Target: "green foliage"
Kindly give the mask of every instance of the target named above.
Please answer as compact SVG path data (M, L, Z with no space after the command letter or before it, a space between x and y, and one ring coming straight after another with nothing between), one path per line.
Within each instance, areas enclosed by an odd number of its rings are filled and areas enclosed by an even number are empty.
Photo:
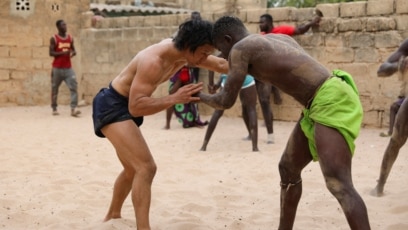
M314 7L318 4L329 3L350 2L363 1L368 1L366 0L268 0L267 3L268 8L277 7L283 7L288 6L300 8L309 7Z

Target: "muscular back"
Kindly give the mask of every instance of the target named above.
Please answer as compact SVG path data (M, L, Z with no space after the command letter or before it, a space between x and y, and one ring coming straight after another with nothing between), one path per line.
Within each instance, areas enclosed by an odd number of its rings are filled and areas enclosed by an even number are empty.
M303 105L307 105L308 100L312 98L317 89L330 75L329 71L322 65L308 55L291 37L284 35L271 34L265 35L259 35L255 34L248 36L236 43L230 53L230 64L234 63L233 71L238 72L247 72L260 81L272 84L279 88L286 93L292 96Z

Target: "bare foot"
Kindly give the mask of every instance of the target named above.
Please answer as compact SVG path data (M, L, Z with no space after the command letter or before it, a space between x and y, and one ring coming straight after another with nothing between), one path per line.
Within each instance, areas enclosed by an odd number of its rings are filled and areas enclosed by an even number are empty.
M249 134L248 136L243 138L243 140L247 141L251 140L251 136Z
M104 218L103 222L106 222L112 219L117 219L121 218L121 215L108 215Z
M71 116L75 117L79 117L79 114L81 114L81 111L77 110L71 110Z
M267 139L267 144L273 144L274 142L274 137L273 132L272 134L268 134Z
M377 185L372 191L371 189L370 195L378 197L380 197L384 195L383 190L383 186L382 186L378 184Z
M202 127L208 125L208 121L205 121L203 122L199 120L196 122L195 121L195 126L201 126Z
M194 126L191 127L201 128L204 128L206 126L204 125L195 123Z
M391 135L391 134L383 132L381 132L380 135L380 137L390 137Z
M208 140L204 140L203 144L200 150L201 151L206 151L206 147L207 147L209 141Z

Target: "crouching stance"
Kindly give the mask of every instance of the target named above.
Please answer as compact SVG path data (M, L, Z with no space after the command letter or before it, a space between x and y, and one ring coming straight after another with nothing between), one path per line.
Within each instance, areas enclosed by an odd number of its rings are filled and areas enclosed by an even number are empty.
M279 229L293 229L296 212L302 192L301 170L313 160L319 162L328 189L336 197L342 208L351 229L366 230L370 228L366 207L363 200L353 186L351 171L351 163L354 150L354 142L359 132L363 114L358 92L351 76L344 71L336 70L331 72L305 52L291 37L285 35L271 34L266 35L250 34L238 18L229 16L221 17L215 24L212 35L215 47L221 51L224 58L228 58L230 68L225 86L221 91L213 95L199 93L202 102L218 109L225 109L230 107L234 104L246 75L249 74L258 80L275 86L295 99L304 106L303 114L297 123L289 139L280 161L279 166L281 181L281 207Z
M123 204L130 191L138 230L150 230L149 215L151 196L151 185L156 172L156 165L148 146L139 128L143 121L143 117L166 109L178 103L187 103L200 100L194 95L203 88L202 83L185 85L172 94L159 98L152 97L153 92L162 83L166 81L185 65L189 64L220 72L226 72L229 64L223 59L211 55L214 51L211 39L212 23L202 20L191 20L182 24L177 35L173 40L167 39L150 46L139 52L123 70L113 79L108 88L103 88L95 97L93 103L93 119L96 136L107 138L112 144L123 167L122 171L118 176L114 185L112 200L105 221L115 218L120 218Z

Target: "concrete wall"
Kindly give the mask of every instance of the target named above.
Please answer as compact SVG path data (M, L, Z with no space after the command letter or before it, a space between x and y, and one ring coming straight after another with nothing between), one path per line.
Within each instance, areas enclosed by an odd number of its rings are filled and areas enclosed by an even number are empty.
M53 15L48 4L38 0L30 1L36 8L31 15L15 16L11 6L14 0L0 2L0 12L7 17L0 17L0 23L8 26L0 27L0 105L30 105L49 104L50 90L49 75L52 58L48 57L49 38L56 31L55 20L63 17L67 21L69 32L74 35L78 52L78 56L73 59L79 82L80 98L89 103L101 87L105 87L110 82L138 51L149 45L169 36L177 30L177 26L190 15L176 15L114 18L106 18L96 24L95 28L90 27L91 14L86 11L89 0L72 3L66 0L58 15ZM381 63L391 54L408 35L408 0L371 0L370 1L333 4L322 4L317 6L325 15L320 27L295 38L310 54L330 69L339 68L352 73L359 88L365 113L364 125L376 126L387 125L390 104L397 96L399 84L396 76L384 79L376 77L376 71ZM300 25L313 17L313 9L309 8L300 9L292 8L267 8L256 7L267 1L215 1L208 0L199 7L191 9L204 9L228 2L238 2L233 13L243 20L250 31L254 33L260 32L257 23L260 15L267 12L273 14L276 25L283 24ZM275 118L281 120L295 120L300 116L301 106L290 97L284 94L282 105L277 106L272 103ZM204 19L214 20L230 11L226 7L224 11L211 8L211 10L201 10ZM61 85L60 104L69 104L69 92ZM239 102L234 107L226 112L227 117L241 115ZM163 84L153 95L158 97L167 94L167 84ZM238 7L247 2L256 3L252 9ZM201 113L210 114L212 110L208 107L200 105ZM202 70L200 76L206 82L206 71ZM190 1L195 7L200 1Z
M73 34L78 56L73 59L73 63L78 77L82 75L80 61L82 55L80 39L79 35L82 27L86 24L90 24L90 18L83 13L83 9L89 8L89 2L86 0L68 1L58 0L51 1L35 0L1 0L0 6L0 106L13 105L27 105L50 104L50 78L51 64L52 60L49 56L49 43L51 36L57 32L55 22L59 19L64 19L67 23L69 33ZM61 91L60 98L62 102L69 100L69 96L67 87L61 87Z

